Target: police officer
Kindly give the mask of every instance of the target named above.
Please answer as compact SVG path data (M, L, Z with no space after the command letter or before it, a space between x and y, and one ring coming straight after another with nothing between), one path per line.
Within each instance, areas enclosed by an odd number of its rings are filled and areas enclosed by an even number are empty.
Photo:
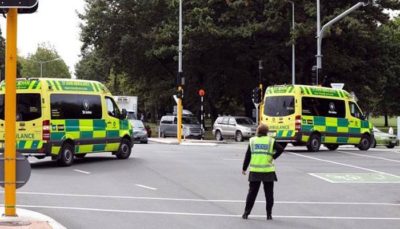
M265 124L260 124L257 129L257 136L250 139L249 144L243 164L243 169L242 174L246 176L246 170L250 164L249 183L249 191L247 196L245 210L242 216L243 219L247 219L249 214L250 214L257 196L262 181L265 194L266 204L267 220L272 220L272 209L274 201L273 190L274 182L278 180L275 171L275 167L272 161L280 156L284 149L281 145L275 143L274 138L267 136L268 128Z

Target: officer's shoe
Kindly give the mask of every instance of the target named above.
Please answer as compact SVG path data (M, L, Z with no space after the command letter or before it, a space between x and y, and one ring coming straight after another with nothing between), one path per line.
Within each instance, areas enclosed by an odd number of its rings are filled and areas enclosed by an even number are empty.
M248 215L249 214L245 213L242 215L242 219L248 220L246 219L248 219Z
M272 220L272 215L267 215L267 220Z

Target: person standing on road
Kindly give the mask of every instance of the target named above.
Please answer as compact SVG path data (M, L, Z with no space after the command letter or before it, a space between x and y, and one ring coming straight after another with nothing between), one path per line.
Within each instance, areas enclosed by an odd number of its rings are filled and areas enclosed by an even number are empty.
M272 161L280 156L284 149L280 144L275 144L275 139L271 137L267 136L268 128L265 124L260 124L257 129L257 136L250 139L249 144L243 164L242 174L246 176L246 171L250 164L249 183L249 191L247 196L245 209L242 218L247 219L254 205L261 183L263 181L266 203L267 220L272 220L272 209L274 202L273 192L274 182L278 180L275 171L275 167Z

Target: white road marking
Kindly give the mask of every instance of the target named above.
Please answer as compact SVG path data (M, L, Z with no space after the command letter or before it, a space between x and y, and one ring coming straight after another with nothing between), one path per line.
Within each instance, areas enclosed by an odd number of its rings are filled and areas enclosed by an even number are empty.
M139 184L135 184L136 186L147 189L153 190L157 190L157 188L155 188L143 185Z
M83 173L88 175L92 173L86 171L75 169L73 170L76 172Z
M336 183L331 181L331 180L325 178L313 173L308 173L308 174L317 178L321 179L330 183Z
M244 159L224 159L222 160L231 161L242 161Z
M349 164L341 163L333 161L322 159L314 157L304 155L296 153L290 152L287 153L293 155L306 158L315 160L329 163L343 166L348 167L349 167L366 171L377 173L384 174L398 178L400 178L400 176L399 176L385 172L380 171L366 168Z
M100 212L123 213L141 214L160 215L168 215L191 216L195 216L216 217L223 217L238 218L242 215L226 214L199 213L174 212L156 211L150 211L128 210L109 209L93 208L69 207L37 205L17 205L17 207L26 208L30 208L53 209L67 210L90 211ZM321 219L344 220L388 220L399 221L400 218L392 217L352 217L330 216L307 216L285 215L275 215L272 217L279 218L306 219ZM251 215L252 218L265 218L265 215Z
M37 195L50 196L73 197L88 198L111 199L123 199L146 200L172 201L193 202L204 202L227 203L245 203L245 200L229 200L227 199L223 200L209 199L211 200L205 199L195 199L173 198L151 197L146 197L124 196L118 196L100 195L78 194L54 193L30 192L22 192L18 191L17 194L26 195ZM320 202L306 201L275 201L276 204L292 204L323 205L360 205L383 206L393 206L400 207L400 203L368 202L330 202L324 201ZM256 203L265 203L265 201L256 201ZM5 193L2 190L0 193Z
M346 152L340 151L336 151L344 154L345 154L357 156L363 157L370 158L378 159L387 161L400 163L400 160L389 159L387 158L376 156L366 155L355 153Z

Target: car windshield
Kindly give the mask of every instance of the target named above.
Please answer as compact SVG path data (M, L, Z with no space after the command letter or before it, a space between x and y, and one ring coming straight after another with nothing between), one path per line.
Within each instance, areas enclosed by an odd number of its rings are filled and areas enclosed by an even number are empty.
M128 112L127 115L127 119L137 119L137 118L134 112Z
M144 125L142 121L138 120L134 120L133 119L132 124L134 128L144 129Z
M252 125L254 124L252 120L249 118L236 118L236 120L237 124L246 125Z
M277 117L282 116L286 116L294 114L294 97L292 96L274 96L272 97L267 97L265 101L264 114L267 116Z
M182 123L185 124L199 124L199 122L196 118L192 117L183 117L182 119Z

